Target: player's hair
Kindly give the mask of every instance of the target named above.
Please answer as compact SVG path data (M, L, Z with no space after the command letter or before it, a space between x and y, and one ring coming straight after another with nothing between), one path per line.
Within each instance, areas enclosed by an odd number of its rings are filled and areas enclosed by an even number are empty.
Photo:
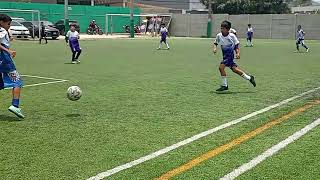
M248 24L249 27L251 27L251 24Z
M70 27L76 27L76 25L74 24L70 24Z
M0 21L7 22L11 22L12 21L11 17L5 14L0 14Z
M228 30L230 30L231 26L231 22L227 21L223 21L221 24L221 27L226 28Z
M299 24L297 28L300 29L303 27L300 25Z

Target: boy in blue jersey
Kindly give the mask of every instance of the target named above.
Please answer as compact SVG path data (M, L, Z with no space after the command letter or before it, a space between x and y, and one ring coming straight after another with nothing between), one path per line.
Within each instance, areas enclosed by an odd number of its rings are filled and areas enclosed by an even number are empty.
M219 67L220 75L221 73L222 84L220 88L215 91L219 91L217 92L228 90L228 86L226 74L225 69L225 67L229 67L233 72L239 75L250 82L254 87L256 86L255 77L251 75L247 75L244 71L240 69L234 61L234 52L236 52L236 58L240 60L240 53L239 42L237 38L233 33L229 33L231 27L231 23L227 21L223 21L221 24L221 33L217 34L217 36L215 41L213 45L213 50L214 54L216 54L218 45L221 45L221 47L223 55L223 59Z
M160 50L162 47L162 43L165 43L167 47L167 50L171 49L170 48L168 43L167 42L168 31L166 27L165 28L165 24L161 24L160 33L161 38L159 46L157 49Z
M82 50L79 43L80 36L79 35L79 31L78 33L75 29L75 25L72 24L70 27L70 30L67 32L66 37L66 42L70 44L69 45L71 49L72 55L72 59L71 63L73 64L77 64L80 63L79 57L81 54Z
M12 104L8 109L9 111L13 113L20 118L24 118L25 117L19 107L21 89L23 85L23 83L18 72L17 73L16 68L12 58L16 57L16 51L10 49L10 37L8 33L8 31L10 27L12 19L7 15L3 14L0 14L0 44L1 42L0 49L1 53L0 56L0 90L6 88L12 88L12 96L13 94Z
M304 37L305 33L302 29L301 25L298 25L297 30L296 37L297 41L296 39L296 44L297 52L301 51L300 50L300 43L306 50L306 52L309 52L309 49L306 45L304 41Z
M253 29L251 25L252 24L248 24L247 35L247 42L246 46L249 47L253 47L252 41L253 35Z

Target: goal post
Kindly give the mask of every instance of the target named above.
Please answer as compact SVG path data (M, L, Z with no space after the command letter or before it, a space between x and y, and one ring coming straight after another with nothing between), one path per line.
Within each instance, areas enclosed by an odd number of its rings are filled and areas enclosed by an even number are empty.
M160 26L161 23L164 23L167 28L169 28L171 22L172 14L134 14L134 31L136 35L148 35L158 33ZM105 17L105 29L106 35L121 34L130 34L130 14L106 14Z
M41 21L40 12L39 10L32 10L14 9L1 9L0 7L0 13L2 14L6 14L12 18L13 20L18 22L19 23L26 21L30 21L37 22L39 36L41 34L40 32L41 30L40 25ZM32 28L32 30L29 34L33 36L31 37L35 37L35 28Z

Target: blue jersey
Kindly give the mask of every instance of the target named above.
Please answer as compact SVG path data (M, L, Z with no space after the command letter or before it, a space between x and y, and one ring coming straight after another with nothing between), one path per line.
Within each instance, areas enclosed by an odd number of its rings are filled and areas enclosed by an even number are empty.
M16 68L13 61L11 56L7 51L1 50L0 53L0 72L4 72L8 73L16 70ZM3 28L0 28L0 42L2 46L8 49L10 48L10 40L8 32Z
M297 40L304 40L304 38L305 32L301 29L297 31L296 36Z

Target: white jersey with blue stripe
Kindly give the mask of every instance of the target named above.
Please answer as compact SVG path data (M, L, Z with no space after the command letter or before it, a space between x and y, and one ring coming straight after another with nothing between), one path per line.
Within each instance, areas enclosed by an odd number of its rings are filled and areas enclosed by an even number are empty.
M240 43L235 34L231 33L230 32L227 36L223 36L222 33L218 33L220 34L217 34L216 39L214 43L220 45L221 45L221 47L223 55L223 59L226 60L233 60L234 58L234 51L235 49L239 44Z
M304 40L304 38L305 32L301 29L297 31L297 35L295 36L297 36L297 40Z
M8 32L3 28L1 26L0 31L0 43L4 45L8 48L10 47L10 40Z
M78 38L79 37L79 33L76 31L73 32L69 30L66 35L68 38Z

